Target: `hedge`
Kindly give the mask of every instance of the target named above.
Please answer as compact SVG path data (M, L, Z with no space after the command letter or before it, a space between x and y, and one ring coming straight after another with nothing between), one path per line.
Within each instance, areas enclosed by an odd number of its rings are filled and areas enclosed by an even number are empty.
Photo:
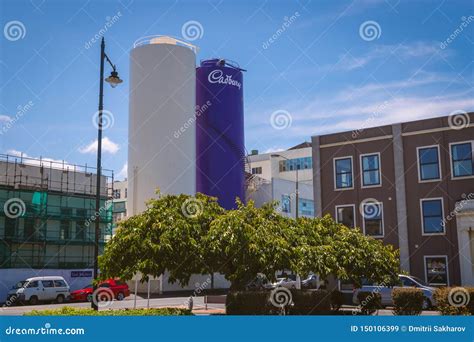
M421 289L413 288L395 288L392 293L392 297L394 308L393 313L396 315L420 315L423 309L423 304L425 300L425 297Z
M331 313L331 297L328 291L322 290L292 290L287 293L291 293L291 302L283 308L275 306L271 303L271 296L276 292L270 291L246 291L232 292L227 295L226 304L226 311L227 315L277 315L281 314L283 309L285 314L294 315L322 315ZM285 289L284 291L289 291Z
M231 292L227 294L226 301L226 315L267 315L272 313L272 309L277 309L271 305L269 301L270 291L240 291L238 292Z
M333 290L331 293L331 309L337 311L341 308L344 303L344 295L341 291L337 290Z
M437 309L441 312L442 315L474 315L474 287L461 287L463 288L455 287L444 287L442 288L438 288L433 295ZM465 305L452 305L449 300L450 293L451 291L451 302L455 304L458 303L460 304L465 303Z
M187 309L175 308L162 308L140 309L130 309L108 310L104 310L96 311L90 308L78 308L65 306L59 309L41 310L33 310L24 314L24 316L175 316L192 315L191 311Z
M292 290L291 292L294 305L289 307L289 315L327 315L331 313L331 295L328 291L324 290Z
M381 300L381 296L379 292L360 291L357 295L358 300L359 300L361 312L364 315L370 315L377 311L377 310L382 308Z

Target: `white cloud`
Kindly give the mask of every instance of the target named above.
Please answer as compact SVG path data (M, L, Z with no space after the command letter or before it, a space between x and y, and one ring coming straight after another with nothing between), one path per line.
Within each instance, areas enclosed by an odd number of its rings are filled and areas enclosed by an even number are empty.
M360 56L355 56L349 52L348 52L340 56L336 64L323 67L324 71L336 70L349 71L361 68L367 65L372 61L383 58L387 58L391 55L395 56L401 60L406 60L414 58L426 57L430 57L436 54L446 57L449 53L447 50L443 50L439 47L439 43L433 42L413 42L413 43L393 45L376 45L365 54Z
M117 179L123 180L121 179L127 179L128 173L128 163L125 163L122 168L117 175Z
M13 121L12 118L7 115L0 115L0 122L9 122Z
M271 147L267 149L264 152L264 154L268 153L279 152L286 150L285 148L277 147Z
M110 140L107 136L102 139L102 151L107 153L114 154L119 150L119 145ZM88 145L79 149L79 152L84 154L91 153L96 153L97 151L98 140L96 139Z
M69 169L73 169L74 165L67 162L68 161L61 160L45 157L33 157L23 152L14 149L6 150L6 154L9 155L20 158L24 158L21 161L25 164L37 166L42 166L62 169L63 167ZM20 161L20 159L17 160Z

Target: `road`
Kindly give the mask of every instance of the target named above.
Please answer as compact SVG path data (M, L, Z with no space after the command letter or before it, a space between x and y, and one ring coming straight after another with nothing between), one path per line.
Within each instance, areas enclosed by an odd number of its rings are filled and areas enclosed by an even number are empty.
M33 306L29 305L8 307L4 307L0 309L0 316L4 315L15 316L21 315L32 310L58 309L65 306L69 306L83 308L90 308L90 303L66 303L62 304L46 304ZM168 297L166 298L150 298L150 308L169 307L187 307L189 297ZM131 296L122 301L115 300L112 302L106 303L100 310L132 308L134 308L133 294ZM198 296L193 298L193 303L194 313L197 314L204 311L205 305L203 296ZM137 296L136 308L147 308L147 299ZM208 304L208 310L225 310L225 304ZM378 310L377 315L380 316L393 316L392 310L388 309L384 309L382 310ZM440 313L436 311L423 311L422 315L432 316L433 315L440 315ZM356 307L344 306L343 310L348 311Z
M69 306L83 308L90 308L90 303L65 303L63 304L50 304L36 305L34 306L30 305L7 307L2 307L0 310L0 315L21 315L32 310L58 309L65 306ZM170 297L166 298L154 298L150 299L150 308L169 307L187 307L189 297ZM115 309L134 308L133 294L131 296L122 301L113 300L115 301L108 303L104 302L104 306L100 308L100 310ZM205 308L203 296L193 298L194 309ZM136 307L139 308L147 308L147 300L137 296ZM208 305L208 309L225 309L225 304L212 304Z

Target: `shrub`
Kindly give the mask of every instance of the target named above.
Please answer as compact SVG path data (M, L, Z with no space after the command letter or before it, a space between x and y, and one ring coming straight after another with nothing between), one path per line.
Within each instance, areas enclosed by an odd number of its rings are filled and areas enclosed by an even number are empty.
M456 291L454 287L445 287L436 289L436 290L433 296L436 304L437 309L440 311L442 315L474 315L474 288L462 288L467 291L467 298L463 290ZM451 301L457 303L468 302L464 305L459 306L451 305L449 300L450 292L451 294Z
M422 290L415 288L395 288L392 293L392 296L394 307L393 313L396 315L419 315L423 309L423 305L425 298Z
M331 300L331 309L337 311L341 308L344 302L344 295L341 291L337 290L333 290L331 293L330 302Z
M364 315L369 315L373 314L377 310L382 308L381 300L381 296L379 292L360 291L357 295L358 300L359 300L361 312Z
M33 310L24 314L26 316L170 316L175 315L179 316L184 315L192 315L190 310L178 308L162 308L140 309L130 309L108 310L104 310L96 311L90 308L83 308L67 307L67 306L59 309L41 310Z
M237 292L231 292L227 294L226 301L226 315L265 315L272 314L272 309L278 309L270 305L269 300L270 292L266 291L241 291Z
M326 315L331 313L331 295L328 291L324 290L292 290L291 292L294 305L289 307L289 315Z

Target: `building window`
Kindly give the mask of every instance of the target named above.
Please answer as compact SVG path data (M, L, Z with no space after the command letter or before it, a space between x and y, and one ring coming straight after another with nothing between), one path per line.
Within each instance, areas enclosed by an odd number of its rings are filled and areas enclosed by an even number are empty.
M425 275L426 281L429 285L444 286L448 286L448 273L447 256L424 256L425 268Z
M307 216L314 217L314 201L312 200L299 198L299 214L302 216Z
M256 168L252 168L252 174L262 174L262 167L254 167Z
M120 199L121 195L121 193L120 189L114 189L113 192L113 198L116 199Z
M282 212L286 213L290 213L291 211L291 203L290 196L288 195L282 195L281 200L281 206Z
M381 184L380 177L380 153L374 153L376 154L361 155L362 181L362 186L364 187L377 186Z
M282 172L299 170L308 169L312 169L312 157L305 157L301 158L297 158L279 161L279 171Z
M24 221L24 235L25 239L32 241L36 240L36 234L35 219L33 218L25 218Z
M421 210L422 224L423 234L444 234L444 224L443 220L444 216L443 211L443 201L440 197L435 199L421 199Z
M76 216L79 218L76 222L76 239L79 240L85 240L86 226L86 222L87 210L85 209L76 209Z
M366 203L362 203L362 214L363 218L364 234L369 236L376 237L384 237L383 216L383 204L379 202L368 202Z
M418 161L419 179L420 181L439 180L441 177L440 169L439 150L439 146L430 146L428 147L424 147L418 148Z
M16 229L17 219L9 218L10 217L5 217L5 238L11 238L16 237L16 233L15 235Z
M124 198L126 199L128 195L128 191L126 187L125 190L125 194Z
M71 221L72 209L70 208L61 208L61 215L62 217L60 221L60 234L59 238L62 240L66 240L70 239L71 225Z
M352 157L346 157L344 158L334 159L335 179L335 189L345 189L352 188L353 186L352 160Z
M474 175L474 170L473 147L473 143L469 142L463 143L451 144L452 175L453 178L465 177L469 177Z
M355 205L344 205L342 206L336 206L336 222L345 225L346 227L353 228L356 226L355 221Z

